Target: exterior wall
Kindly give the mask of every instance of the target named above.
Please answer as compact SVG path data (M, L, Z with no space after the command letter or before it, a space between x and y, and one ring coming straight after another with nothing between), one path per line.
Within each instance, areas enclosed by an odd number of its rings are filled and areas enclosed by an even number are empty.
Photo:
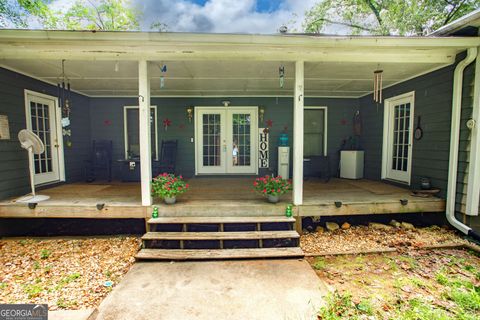
M152 105L157 105L158 119L158 131L159 149L162 140L178 139L177 172L187 176L194 176L195 160L195 150L194 143L190 141L194 136L194 121L188 122L186 115L186 108L193 106L222 106L222 102L225 98L152 98ZM123 107L127 105L137 105L137 98L91 98L92 139L104 139L113 140L114 159L124 159L124 151ZM328 99L306 98L305 106L328 106L328 153L331 158L332 172L336 172L338 161L337 151L343 139L347 139L352 133L351 120L355 111L358 107L358 99ZM270 98L262 97L230 98L226 97L231 101L231 106L257 106L265 108L264 121L273 120L273 125L270 131L270 166L274 172L277 167L277 148L279 135L287 125L291 145L292 139L293 102L291 98ZM166 117L173 122L166 132L162 124ZM120 178L120 170L118 163L113 177ZM264 123L259 123L259 127L265 127ZM258 172L262 175L268 171Z
M8 116L10 127L10 140L0 140L0 199L28 193L30 189L28 170L28 156L26 151L20 147L16 134L22 129L26 128L24 90L26 89L54 96L58 95L56 87L2 68L0 68L0 114ZM64 147L65 159L66 179L70 182L82 179L84 162L90 151L90 132L89 99L81 95L72 94L72 115L71 119L72 133L72 147Z
M421 124L423 131L423 136L421 140L413 140L412 179L411 187L418 187L420 178L429 177L433 186L441 189L440 196L445 198L447 185L450 136L451 114L454 64L441 69L385 89L383 93L385 99L415 90L414 129L417 125L418 116L421 116ZM375 104L371 94L360 99L361 113L363 124L362 146L365 150L365 175L367 179L381 180L383 130L384 104Z

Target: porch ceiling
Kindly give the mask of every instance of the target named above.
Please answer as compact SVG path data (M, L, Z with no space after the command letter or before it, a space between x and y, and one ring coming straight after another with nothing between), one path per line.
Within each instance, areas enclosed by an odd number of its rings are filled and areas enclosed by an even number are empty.
M150 64L151 92L152 96L293 96L294 63L277 61L223 61L154 61ZM310 97L359 97L371 92L373 71L379 68L384 70L383 85L388 86L441 67L448 64L442 63L384 63L362 62L305 62L305 96ZM66 60L66 74L70 79L72 88L78 92L90 96L138 96L138 66L136 61L110 61L106 60L94 61ZM55 84L61 72L61 60L3 59L0 63L6 68L26 74L38 79ZM285 68L285 86L280 89L278 69L282 64ZM167 64L167 72L163 74L165 79L165 87L160 89L160 65ZM118 72L114 68L118 62Z
M384 70L384 86L388 86L453 63L457 54L467 48L480 45L480 38L388 37L321 37L310 35L264 35L119 32L0 30L0 65L54 84L61 72L61 59L67 59L66 71L74 90L89 96L138 96L138 81L137 60L150 60L151 96L293 96L294 60L305 60L305 95L312 97L359 97L371 92L373 71L379 68ZM284 88L280 88L278 69L281 65L285 66L286 76ZM165 88L160 88L160 66L165 63L168 70L165 75ZM114 67L118 60L118 72Z

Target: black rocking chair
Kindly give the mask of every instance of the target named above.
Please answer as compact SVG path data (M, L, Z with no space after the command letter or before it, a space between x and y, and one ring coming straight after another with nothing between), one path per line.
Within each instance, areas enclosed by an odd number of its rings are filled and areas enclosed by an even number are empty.
M91 159L86 161L85 172L85 178L87 182L92 182L96 180L100 176L106 177L109 183L112 179L112 140L105 140L97 141L93 140Z
M154 177L155 176L162 173L170 173L175 174L176 164L177 149L178 145L178 140L174 140L164 141L162 140L160 157L158 162L155 167Z

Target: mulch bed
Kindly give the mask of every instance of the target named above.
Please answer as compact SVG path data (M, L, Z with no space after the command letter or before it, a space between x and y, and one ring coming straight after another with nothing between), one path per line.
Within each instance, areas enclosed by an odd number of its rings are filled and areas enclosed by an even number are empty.
M67 239L49 239L45 240L31 239L14 239L0 240L0 303L49 303L49 310L66 309L81 309L97 307L102 300L120 280L134 262L134 256L140 246L140 240L136 237L111 237L107 238Z
M300 243L301 247L306 255L330 255L343 254L366 253L395 251L407 248L425 248L439 246L448 246L463 245L469 243L465 239L461 238L458 233L452 230L433 226L433 227L409 229L390 227L383 229L378 229L365 226L353 226L346 230L339 229L331 232L321 229L317 232L307 233L301 236Z

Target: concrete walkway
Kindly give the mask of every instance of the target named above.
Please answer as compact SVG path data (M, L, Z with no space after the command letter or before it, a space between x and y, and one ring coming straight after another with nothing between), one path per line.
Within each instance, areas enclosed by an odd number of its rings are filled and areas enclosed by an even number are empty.
M121 282L102 303L99 308L96 320L179 319L213 319L217 320L226 319L316 319L315 315L327 291L325 285L316 275L305 260L250 260L248 261L168 262L146 262L136 263Z

